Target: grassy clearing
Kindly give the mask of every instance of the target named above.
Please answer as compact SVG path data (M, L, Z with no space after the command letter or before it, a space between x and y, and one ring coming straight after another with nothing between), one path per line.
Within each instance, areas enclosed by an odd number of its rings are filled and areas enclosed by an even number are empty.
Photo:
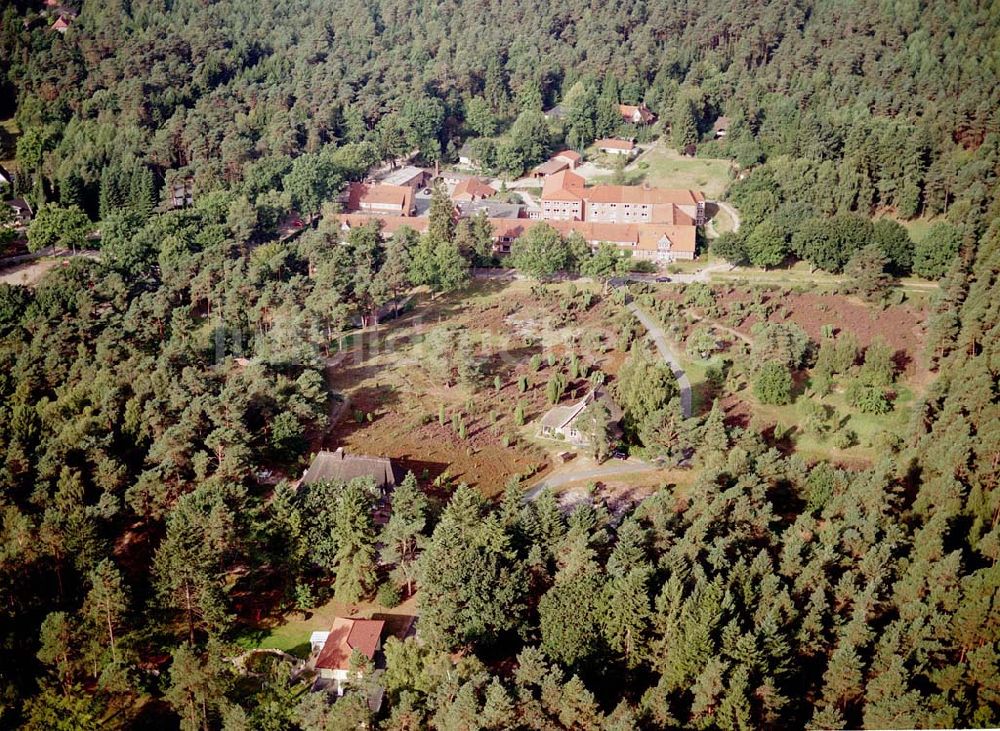
M820 287L836 288L845 281L845 277L817 270L812 270L807 262L799 261L790 266L774 269L763 269L751 267L740 267L730 270L715 271L710 274L711 281L724 282L743 280L753 284L794 285L814 285ZM938 289L937 283L916 277L907 277L898 280L896 286L912 296L916 296L922 293L932 293Z
M813 394L799 394L792 404L780 406L760 404L748 390L740 395L751 403L754 416L767 424L779 424L786 428L794 426L791 438L797 452L807 460L823 459L833 461L876 461L880 456L871 445L873 440L880 432L885 431L895 434L905 433L909 421L914 399L912 391L904 385L898 385L894 409L886 415L863 414L849 405L841 389L821 398ZM843 450L834 446L830 435L819 436L802 431L802 404L806 401L819 402L834 416L828 422L831 429L843 428L856 432L856 444Z
M248 648L278 649L303 658L308 656L310 648L309 640L312 632L329 630L336 617L370 618L375 617L385 620L391 633L400 634L404 632L410 621L416 614L416 594L405 602L393 608L384 608L376 602L365 602L349 605L332 600L310 612L292 612L286 615L282 624L269 629L248 631L236 640L238 645Z
M922 218L910 220L898 220L898 222L906 228L911 238L915 242L920 242L925 238L932 225L942 219Z
M701 190L708 199L717 199L723 196L729 185L731 162L725 159L695 158L683 156L659 143L650 150L643 154L631 165L627 173L635 173L637 178L634 182L642 182L659 187Z

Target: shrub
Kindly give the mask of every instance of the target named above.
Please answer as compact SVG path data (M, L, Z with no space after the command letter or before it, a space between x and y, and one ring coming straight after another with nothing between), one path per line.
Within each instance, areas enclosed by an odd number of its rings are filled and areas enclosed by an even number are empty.
M515 408L514 415L514 421L517 426L523 426L525 421L524 405L519 402Z
M773 361L767 363L762 367L757 375L753 386L754 394L762 403L767 404L782 405L790 402L792 381L790 372L784 364Z
M833 446L839 449L846 449L857 443L857 435L853 430L844 428L839 430L834 434L833 441Z
M849 403L863 413L878 415L885 414L892 410L892 406L883 390L879 387L867 385L859 381L855 381L848 388L846 394Z
M527 391L528 387L528 377L521 375L518 380L518 388L519 392L523 394Z
M532 355L529 361L529 367L531 371L536 372L540 369L541 365L541 360L540 355L536 354Z
M315 595L310 585L303 582L299 582L295 584L294 593L294 602L296 607L301 610L309 609L315 607L316 603Z
M502 388L502 380L500 376L496 375L494 379L494 386L495 390L499 392Z
M389 581L383 584L379 589L377 593L377 600L380 605L385 608L393 608L400 604L402 598L400 590L394 582Z

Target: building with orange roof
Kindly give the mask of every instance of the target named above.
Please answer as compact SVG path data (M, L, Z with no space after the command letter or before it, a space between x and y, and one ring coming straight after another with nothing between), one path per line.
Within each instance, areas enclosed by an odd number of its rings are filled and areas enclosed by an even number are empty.
M486 183L480 178L471 177L461 180L455 187L451 196L452 200L463 202L472 202L493 197L497 192L494 188Z
M593 248L605 243L630 251L635 258L661 262L680 260L694 260L696 252L696 228L689 218L680 213L675 223L612 222L569 220L543 220L523 218L488 218L494 239L494 250L501 255L509 253L516 240L537 225L549 225L563 236L578 234ZM382 235L387 238L392 236L405 225L419 232L426 231L429 219L425 217L391 217L357 213L359 214L340 214L341 229L345 231L376 220L379 224Z
M372 184L360 182L351 182L340 199L349 212L364 212L388 215L411 216L415 214L414 189L408 186L402 186L382 184Z
M543 182L543 188L541 199L542 218L548 220L584 220L584 200L583 193L585 186L585 180L582 176L567 170L546 177Z
M572 220L602 222L626 222L674 224L703 225L705 221L705 200L703 194L696 191L654 188L646 186L600 185L587 187L582 177L568 170L545 178L541 198L541 218L545 220Z
M644 103L635 106L631 105L620 104L619 109L622 119L627 122L642 125L648 125L654 123L657 119L656 115L649 110Z
M337 695L342 695L346 685L351 681L351 659L356 651L371 661L375 661L375 655L381 648L381 636L385 625L384 621L367 619L353 619L336 617L329 633L314 633L311 638L313 651L318 653L315 662L315 667L320 678L335 681Z

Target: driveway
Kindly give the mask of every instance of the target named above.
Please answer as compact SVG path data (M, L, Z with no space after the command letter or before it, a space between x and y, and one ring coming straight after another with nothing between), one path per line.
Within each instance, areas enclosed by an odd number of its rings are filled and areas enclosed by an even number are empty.
M657 323L647 314L638 307L633 301L626 306L639 320L647 330L649 336L654 342L662 358L671 368L679 387L683 418L690 418L692 414L692 395L690 382L686 374L683 370L677 357L670 349L667 343L665 335Z
M720 201L716 201L717 206L728 214L733 222L733 231L735 232L739 230L741 225L741 218L737 210L728 203Z
M597 480L606 477L657 471L655 466L639 460L631 458L627 460L616 460L597 467L590 467L583 469L560 471L542 480L524 494L522 498L523 503L533 501L547 488L557 488L567 484L588 480Z

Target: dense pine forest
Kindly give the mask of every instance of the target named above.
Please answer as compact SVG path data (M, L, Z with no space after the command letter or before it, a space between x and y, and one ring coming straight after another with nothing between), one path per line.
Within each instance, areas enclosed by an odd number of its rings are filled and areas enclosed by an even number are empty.
M113 728L403 730L991 727L1000 720L1000 3L968 0L541 2L268 1L84 0L66 33L53 32L42 3L8 3L0 16L0 159L9 160L16 193L36 208L26 246L99 247L100 258L73 257L31 288L0 283L0 726L39 729ZM339 333L416 285L460 300L471 266L491 263L489 236L465 220L455 226L435 193L427 234L405 231L385 243L370 226L343 233L328 216L345 184L400 156L448 165L471 140L496 172L519 174L562 147L583 148L602 136L662 134L674 148L733 161L730 197L745 225L712 244L719 257L771 266L793 254L822 271L864 274L855 254L876 243L878 270L938 280L927 325L931 378L907 425L863 468L805 459L752 426L727 423L718 404L670 433L692 447L693 484L680 496L665 487L622 516L588 504L566 514L550 492L528 503L516 478L499 498L411 473L396 490L387 523L373 521L373 492L360 482L293 487L341 404L326 378ZM237 662L263 621L337 600L392 605L417 590L418 636L384 641L383 703L376 714L359 691L332 702L295 684L278 660L247 670ZM660 117L654 132L623 124L616 106L643 102ZM886 219L934 218L933 236L917 247ZM285 239L279 227L293 211L306 221L303 234ZM603 276L598 250L566 266ZM679 404L669 389L648 411L672 416ZM465 348L459 334L448 333L441 357ZM177 185L195 204L167 211ZM732 120L723 140L710 133L720 116ZM542 113L559 103L569 111L555 123Z

